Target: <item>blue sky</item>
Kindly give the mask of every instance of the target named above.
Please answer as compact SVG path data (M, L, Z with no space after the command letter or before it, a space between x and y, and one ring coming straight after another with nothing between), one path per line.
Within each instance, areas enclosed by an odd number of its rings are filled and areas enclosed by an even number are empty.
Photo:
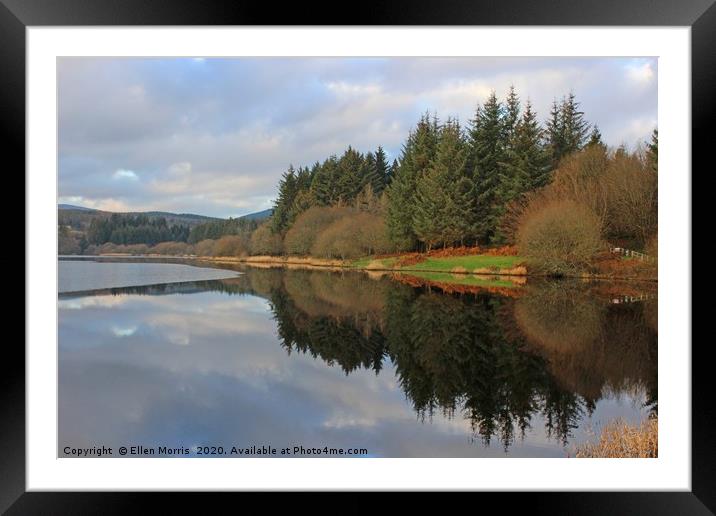
M633 147L647 138L657 123L657 58L400 58L63 58L58 60L59 160L59 202L115 211L167 210L224 217L241 215L271 207L276 183L289 164L308 165L344 150L349 144L365 153L382 145L391 159L399 154L402 143L421 113L429 110L444 119L452 115L465 123L493 89L502 99L512 83L524 101L529 98L543 121L553 100L573 90L588 120L598 125L607 144Z

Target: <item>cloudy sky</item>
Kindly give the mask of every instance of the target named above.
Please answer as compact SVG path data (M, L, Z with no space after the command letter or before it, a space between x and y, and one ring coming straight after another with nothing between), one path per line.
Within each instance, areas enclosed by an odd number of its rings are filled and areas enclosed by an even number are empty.
M633 146L647 138L657 123L657 60L653 58L209 58L65 58L58 60L59 148L59 202L115 211L167 210L224 217L241 215L271 207L278 178L289 165L309 165L332 154L340 154L349 144L365 153L382 144L391 159L397 156L409 130L424 111L437 112L439 118L456 117L465 122L470 119L476 106L494 90L502 98L512 83L524 101L529 98L544 121L552 101L573 90L589 121L598 125L607 144Z

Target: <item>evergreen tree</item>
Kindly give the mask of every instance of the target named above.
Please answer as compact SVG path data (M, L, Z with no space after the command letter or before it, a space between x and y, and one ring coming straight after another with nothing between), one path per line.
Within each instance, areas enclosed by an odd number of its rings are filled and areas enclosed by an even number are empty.
M335 178L337 171L337 157L333 155L320 164L314 172L311 187L316 204L320 206L330 206L336 201L335 182Z
M399 167L399 163L397 159L394 159L392 163L388 168L386 174L386 178L385 182L386 188L389 186Z
M587 146L599 146L606 150L606 146L603 142L602 137L597 125L595 124L593 127L588 140Z
M648 162L651 168L654 172L658 172L658 129L655 128L652 133L651 141L647 143L647 156Z
M357 151L349 146L339 160L337 165L336 188L336 197L335 201L350 205L354 201L357 195L362 189L366 182L366 171L364 157Z
M508 145L510 145L515 135L520 117L520 109L521 109L519 97L516 92L514 86L511 85L505 105L505 137Z
M517 124L503 163L500 176L500 180L494 212L498 222L504 217L506 208L509 203L527 192L543 186L549 182L551 171L549 154L543 144L543 131L538 122L536 114L533 110L529 100L521 117ZM504 236L497 229L492 239L492 243L504 243Z
M574 93L570 92L569 96L563 97L559 105L554 100L547 125L547 140L552 162L552 169L557 168L561 159L567 155L580 150L587 144L590 136L590 125L584 118L584 113L579 110L579 104Z
M435 244L450 245L465 238L466 222L474 222L471 212L472 205L469 198L465 197L465 184L470 184L465 175L466 171L467 149L459 123L449 119L440 130L440 136L435 158L429 170L417 180L413 218L413 226L417 237L431 249Z
M386 221L391 241L401 250L413 249L416 244L417 238L414 231L413 224L414 197L417 180L428 170L435 155L438 137L437 119L432 119L426 114L421 117L415 130L410 133L407 141L404 145L399 165L393 177L388 190L388 208Z
M288 170L283 174L278 186L278 195L274 205L272 220L272 229L276 232L282 232L288 227L291 208L298 189L296 174L294 167L290 165Z
M564 153L565 145L565 140L562 116L560 107L555 99L552 104L550 112L550 117L547 122L546 133L547 145L550 156L552 169L556 169Z
M504 108L493 92L484 104L477 109L475 117L471 122L469 134L471 176L475 186L475 209L478 227L478 238L484 242L489 242L493 235L497 224L497 218L496 205L499 201L498 194L500 183L501 164L505 157L505 139Z
M371 179L371 185L375 194L380 196L387 185L389 169L385 152L381 146L379 146L374 156L375 157L374 172L374 179Z
M412 228L416 237L426 245L428 251L443 240L444 226L446 222L444 212L450 201L445 186L445 170L438 168L430 168L417 180L414 195L414 204L412 212Z
M564 140L564 154L568 154L582 149L587 142L591 125L584 119L584 113L578 109L580 105L576 100L575 94L571 92L563 101L561 110L562 124Z
M519 182L516 194L520 194L544 186L549 182L551 173L549 155L543 144L544 138L544 132L539 123L530 103L528 102L518 125L515 135L513 146L512 166L518 169Z

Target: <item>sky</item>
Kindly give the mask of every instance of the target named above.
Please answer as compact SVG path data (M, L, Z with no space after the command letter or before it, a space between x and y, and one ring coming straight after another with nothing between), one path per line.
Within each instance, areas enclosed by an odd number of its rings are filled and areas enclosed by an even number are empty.
M238 216L270 208L275 197L277 181L290 164L307 167L334 154L339 155L350 145L364 153L383 146L391 160L399 156L401 145L423 112L436 113L441 121L452 116L465 124L493 90L503 100L512 84L524 102L529 98L541 121L547 118L552 101L574 91L588 121L597 124L607 145L633 147L647 139L657 124L657 58L410 58L58 58L59 202L112 211L142 211L157 210L223 217Z

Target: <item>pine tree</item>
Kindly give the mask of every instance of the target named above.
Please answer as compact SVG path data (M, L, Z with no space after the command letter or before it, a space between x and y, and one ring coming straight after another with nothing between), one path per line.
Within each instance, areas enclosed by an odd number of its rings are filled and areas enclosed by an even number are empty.
M386 180L385 182L386 188L391 184L392 180L396 173L399 167L399 163L397 159L394 159L392 163L388 168L386 174Z
M365 184L362 185L361 192L362 192L366 185L370 184L372 189L374 183L377 182L377 177L376 160L375 156L373 152L368 152L364 157L364 165L366 175L365 180Z
M569 96L563 97L560 105L554 100L547 125L547 140L552 162L552 169L557 168L561 159L567 155L580 150L587 144L590 133L590 125L584 118L584 113L579 110L579 104L574 93L570 92Z
M417 238L425 244L428 251L442 240L443 234L444 215L443 211L449 202L445 189L445 184L442 170L435 168L431 168L417 180L414 195L414 205L412 211L412 228Z
M320 164L314 172L311 187L316 204L320 206L329 206L333 204L336 198L335 187L335 178L337 171L337 157L333 155Z
M655 128L652 133L651 141L647 143L647 158L651 168L653 171L658 173L658 129Z
M507 98L505 106L505 137L509 146L514 137L520 117L520 109L521 109L519 96L518 96L514 87L511 85Z
M449 119L440 130L440 136L434 161L428 171L417 180L413 218L413 224L416 235L430 249L436 244L449 245L464 239L466 227L465 222L470 221L471 202L469 198L465 199L465 181L465 170L467 158L467 149L459 123Z
M345 204L351 204L362 189L365 184L366 172L364 158L358 151L349 146L339 160L337 164L336 189L336 197L335 202L341 202Z
M414 195L417 181L429 168L437 147L438 131L437 120L426 114L421 117L414 131L409 134L408 139L404 145L398 167L393 176L387 192L388 196L388 208L386 220L391 241L401 250L413 249L417 240L413 226Z
M528 102L518 125L514 142L514 166L519 169L521 182L518 193L523 193L546 185L549 181L551 173L549 155L543 144L544 138L544 132L539 123L530 103Z
M479 240L489 242L495 230L497 223L496 203L500 200L497 195L500 183L501 164L505 157L505 141L504 108L493 92L484 104L477 109L475 117L471 122L471 127L469 133L470 157L469 163L471 176L475 186L475 210L477 218Z
M560 161L564 154L565 144L565 138L564 133L563 120L560 106L554 98L550 112L550 117L547 122L546 135L548 151L550 155L552 169L556 169Z
M380 145L375 153L375 180L371 180L372 189L379 197L387 185L388 179L389 169L385 152Z
M525 193L545 185L549 181L551 172L549 153L543 144L544 138L544 132L538 123L536 114L533 110L529 100L521 117L518 122L502 165L499 184L494 212L499 222L503 217L508 204ZM504 243L504 237L498 229L492 239L492 243Z
M605 150L606 150L606 146L603 142L602 137L597 125L595 124L592 129L586 146L598 146Z
M296 175L293 165L290 165L288 170L283 174L278 186L278 196L274 204L274 209L272 217L272 229L276 232L284 231L288 226L291 207L298 189Z
M590 124L584 118L584 113L578 109L580 105L576 100L575 93L571 92L563 101L561 110L562 124L564 139L564 154L569 154L582 149L587 142L590 129Z

